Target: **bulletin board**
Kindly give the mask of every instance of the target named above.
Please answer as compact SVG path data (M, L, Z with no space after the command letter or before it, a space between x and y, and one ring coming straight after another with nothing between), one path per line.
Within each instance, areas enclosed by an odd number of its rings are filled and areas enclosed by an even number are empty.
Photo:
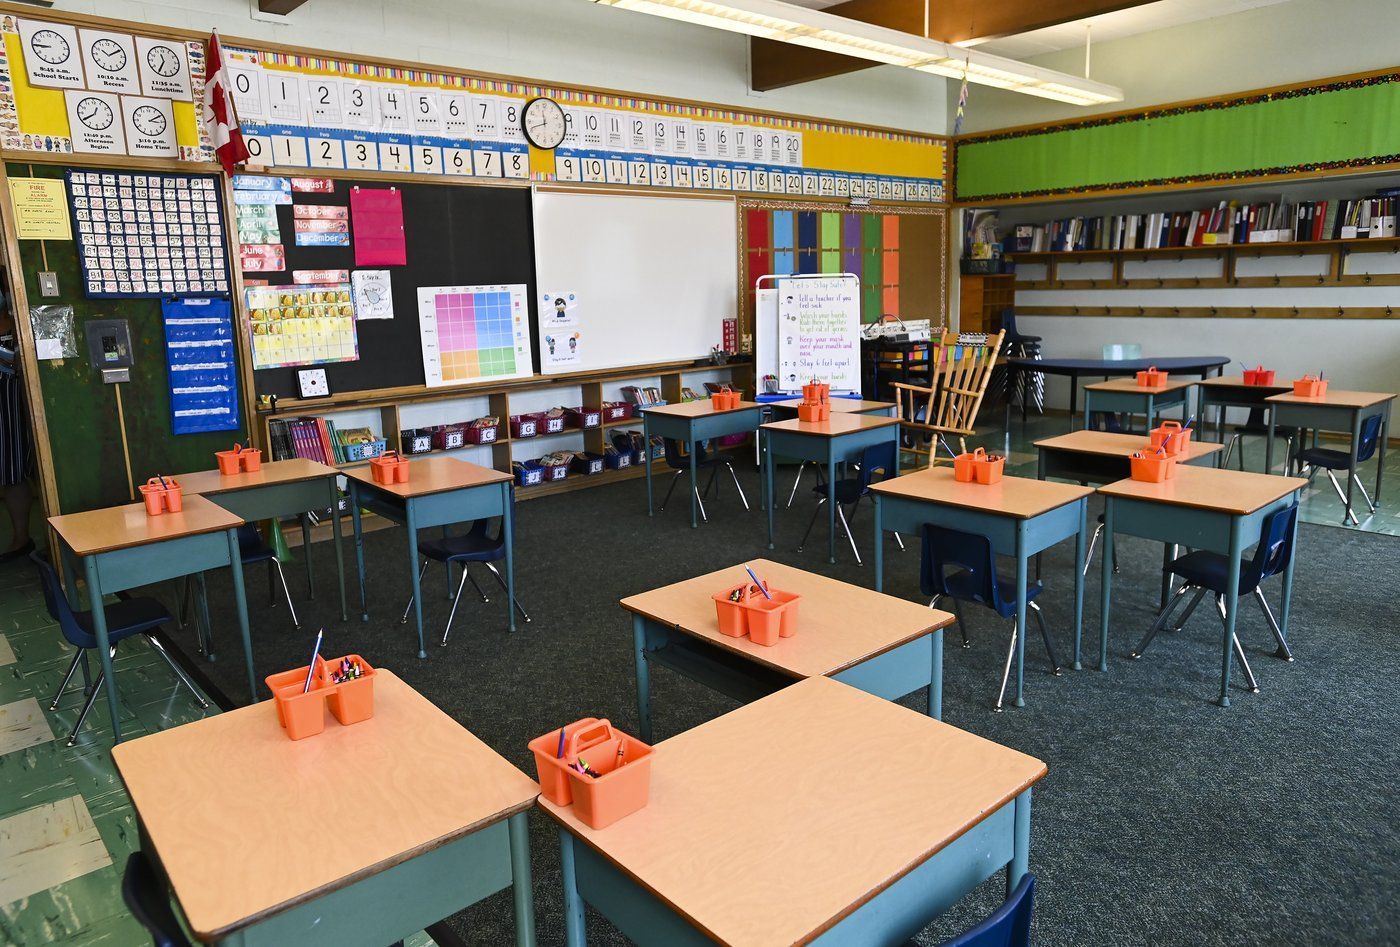
M293 194L294 203L276 205L275 212L285 254L285 270L245 273L245 282L262 278L271 286L292 285L298 272L388 270L393 319L357 319L359 358L323 365L332 395L426 384L419 327L419 287L512 283L526 284L533 318L534 256L529 190L525 188L362 180L340 177L329 180L328 192ZM379 189L394 186L402 193L406 265L357 267L352 220L350 246L296 246L294 207L305 204L348 206L352 187ZM298 396L297 366L255 370L254 387L257 395Z

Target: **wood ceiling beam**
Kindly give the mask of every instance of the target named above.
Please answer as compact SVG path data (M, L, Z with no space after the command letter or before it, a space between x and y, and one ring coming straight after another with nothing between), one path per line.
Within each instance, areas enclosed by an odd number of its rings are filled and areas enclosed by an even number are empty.
M928 37L948 43L1007 36L1141 5L1151 0L1003 0L995 3L984 0L930 0ZM751 85L755 91L764 91L854 72L879 65L870 61L770 40L751 38ZM924 34L924 0L849 0L824 9L823 12L918 35Z

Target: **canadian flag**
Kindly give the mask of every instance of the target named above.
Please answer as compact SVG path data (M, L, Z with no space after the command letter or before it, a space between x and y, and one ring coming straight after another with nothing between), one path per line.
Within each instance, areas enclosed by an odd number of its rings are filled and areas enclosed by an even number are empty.
M232 100L229 73L224 64L221 43L215 30L208 41L203 106L202 112L205 125L210 134L217 156L227 173L232 174L235 164L245 161L250 155L243 139Z

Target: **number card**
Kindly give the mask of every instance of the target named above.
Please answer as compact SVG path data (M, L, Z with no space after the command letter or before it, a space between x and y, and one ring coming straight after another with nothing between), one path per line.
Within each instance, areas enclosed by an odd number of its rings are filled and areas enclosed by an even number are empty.
M437 94L431 90L415 88L410 93L410 108L413 132L418 135L439 135L443 129Z
M266 104L267 85L266 76L262 69L256 66L237 68L230 66L229 71L232 95L236 111L242 122L259 122L267 119Z
M334 169L342 169L346 167L344 147L341 140L328 136L321 136L313 133L307 140L311 167Z
M714 189L714 169L709 163L697 163L694 169L694 185L697 189L706 190Z
M438 107L444 135L458 139L470 139L472 130L470 97L464 93L439 91L438 96Z
M803 137L801 133L784 133L783 138L784 163L790 167L801 167L803 163Z
M648 120L644 115L629 112L626 150L638 153L649 153L651 149L651 139L648 133Z
M814 173L802 173L801 180L802 194L810 196L819 194L819 183L818 176Z
M471 100L473 128L473 139L497 142L501 137L500 102L496 97L488 95L472 95Z
M733 179L731 166L725 165L719 165L714 170L714 189L727 191L733 189Z
M310 125L322 128L339 128L343 123L340 98L340 81L334 78L310 77L306 81L306 86Z
M417 144L412 147L412 166L415 173L434 174L443 173L443 153L440 147Z
M692 126L692 153L699 158L707 158L713 155L712 149L714 134L714 126L708 123L695 122Z
M670 134L672 153L679 156L686 156L691 154L693 123L687 119L671 119L670 124Z
M623 154L612 153L604 161L604 171L607 184L628 184L628 162Z
M712 145L714 157L726 159L733 157L732 142L733 128L726 124L716 124L714 128L714 133Z
M271 138L265 135L253 134L245 134L243 139L249 155L246 163L251 166L270 166L272 162L273 148ZM245 132L249 128L245 125Z
M672 166L669 160L662 157L653 157L651 163L651 182L653 186L662 187L672 187Z
M475 176L490 177L502 177L500 152L494 149L478 147L473 149L473 164Z
M586 155L581 160L581 166L583 181L590 183L606 183L607 179L604 159L593 155Z
M566 154L561 150L556 150L555 156L556 174L556 180L567 182L578 182L582 180L582 171L580 159L571 152Z
M737 191L747 191L751 190L751 169L746 166L735 166L732 170L732 175L733 189Z
M271 122L298 125L303 123L302 79L298 75L282 72L270 72L268 76L268 117Z
M376 110L378 131L389 133L408 133L411 129L409 110L409 87L400 85L376 84ZM393 170L386 166L385 170Z
M628 162L628 184L649 186L651 182L650 165L645 157L636 157Z
M892 198L893 189L891 180L887 178L880 178L878 182L878 198L887 200Z
M750 181L751 188L754 192L765 193L769 190L769 170L762 167L756 167L751 170Z
M834 182L835 188L835 195L840 198L851 197L851 179L843 175L837 175Z
M469 148L448 147L444 149L444 170L446 174L453 175L468 176L473 173L472 153Z
M374 129L375 123L374 84L366 81L347 79L341 79L341 95L343 123L347 128Z
M891 195L894 200L905 200L906 196L906 185L904 179L893 179L891 183Z
M693 166L685 159L680 159L675 162L672 170L674 187L689 189L693 187Z
M502 171L504 177L512 179L525 179L529 177L529 161L528 150L523 146L512 146L508 145L502 155Z
M662 155L671 155L672 151L670 134L671 130L671 122L663 117L653 116L648 119L649 131L651 138L651 150L653 154Z
M610 151L624 151L627 144L628 117L625 113L609 110L601 111L604 135L604 147Z
M499 105L500 123L500 139L507 142L525 142L525 138L522 125L522 118L523 100L511 98L502 98Z
M797 172L788 171L784 173L784 184L786 193L793 194L798 194L802 193L802 175Z
M412 170L411 151L411 146L406 140L395 139L390 141L380 142L378 146L379 161L381 170L387 171L408 172Z
M580 147L590 150L601 149L604 145L604 113L596 109L579 109L578 131Z
M345 156L347 167L359 170L379 170L378 154L376 143L360 133L354 133L345 143Z
M299 135L280 134L272 136L273 144L274 164L278 166L310 167L307 139Z
M754 136L753 131L742 126L735 126L732 130L732 152L731 157L739 161L747 161L751 159L751 146Z

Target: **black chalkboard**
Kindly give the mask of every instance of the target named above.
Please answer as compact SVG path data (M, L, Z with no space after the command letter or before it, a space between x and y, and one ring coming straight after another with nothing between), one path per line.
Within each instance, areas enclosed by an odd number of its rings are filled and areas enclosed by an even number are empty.
M532 327L535 323L535 276L530 189L526 188L336 180L333 193L294 193L294 203L348 205L351 187L380 188L397 187L403 194L407 266L389 267L395 311L393 320L371 320L358 323L359 360L317 366L325 368L331 393L338 394L424 384L417 310L417 288L425 286L495 284L527 284ZM266 274L245 273L248 278L265 276L272 285L291 284L293 269L355 269L352 219L351 247L295 246L292 205L279 205L277 213L286 256L286 272ZM297 397L297 367L263 369L253 373L257 394Z

